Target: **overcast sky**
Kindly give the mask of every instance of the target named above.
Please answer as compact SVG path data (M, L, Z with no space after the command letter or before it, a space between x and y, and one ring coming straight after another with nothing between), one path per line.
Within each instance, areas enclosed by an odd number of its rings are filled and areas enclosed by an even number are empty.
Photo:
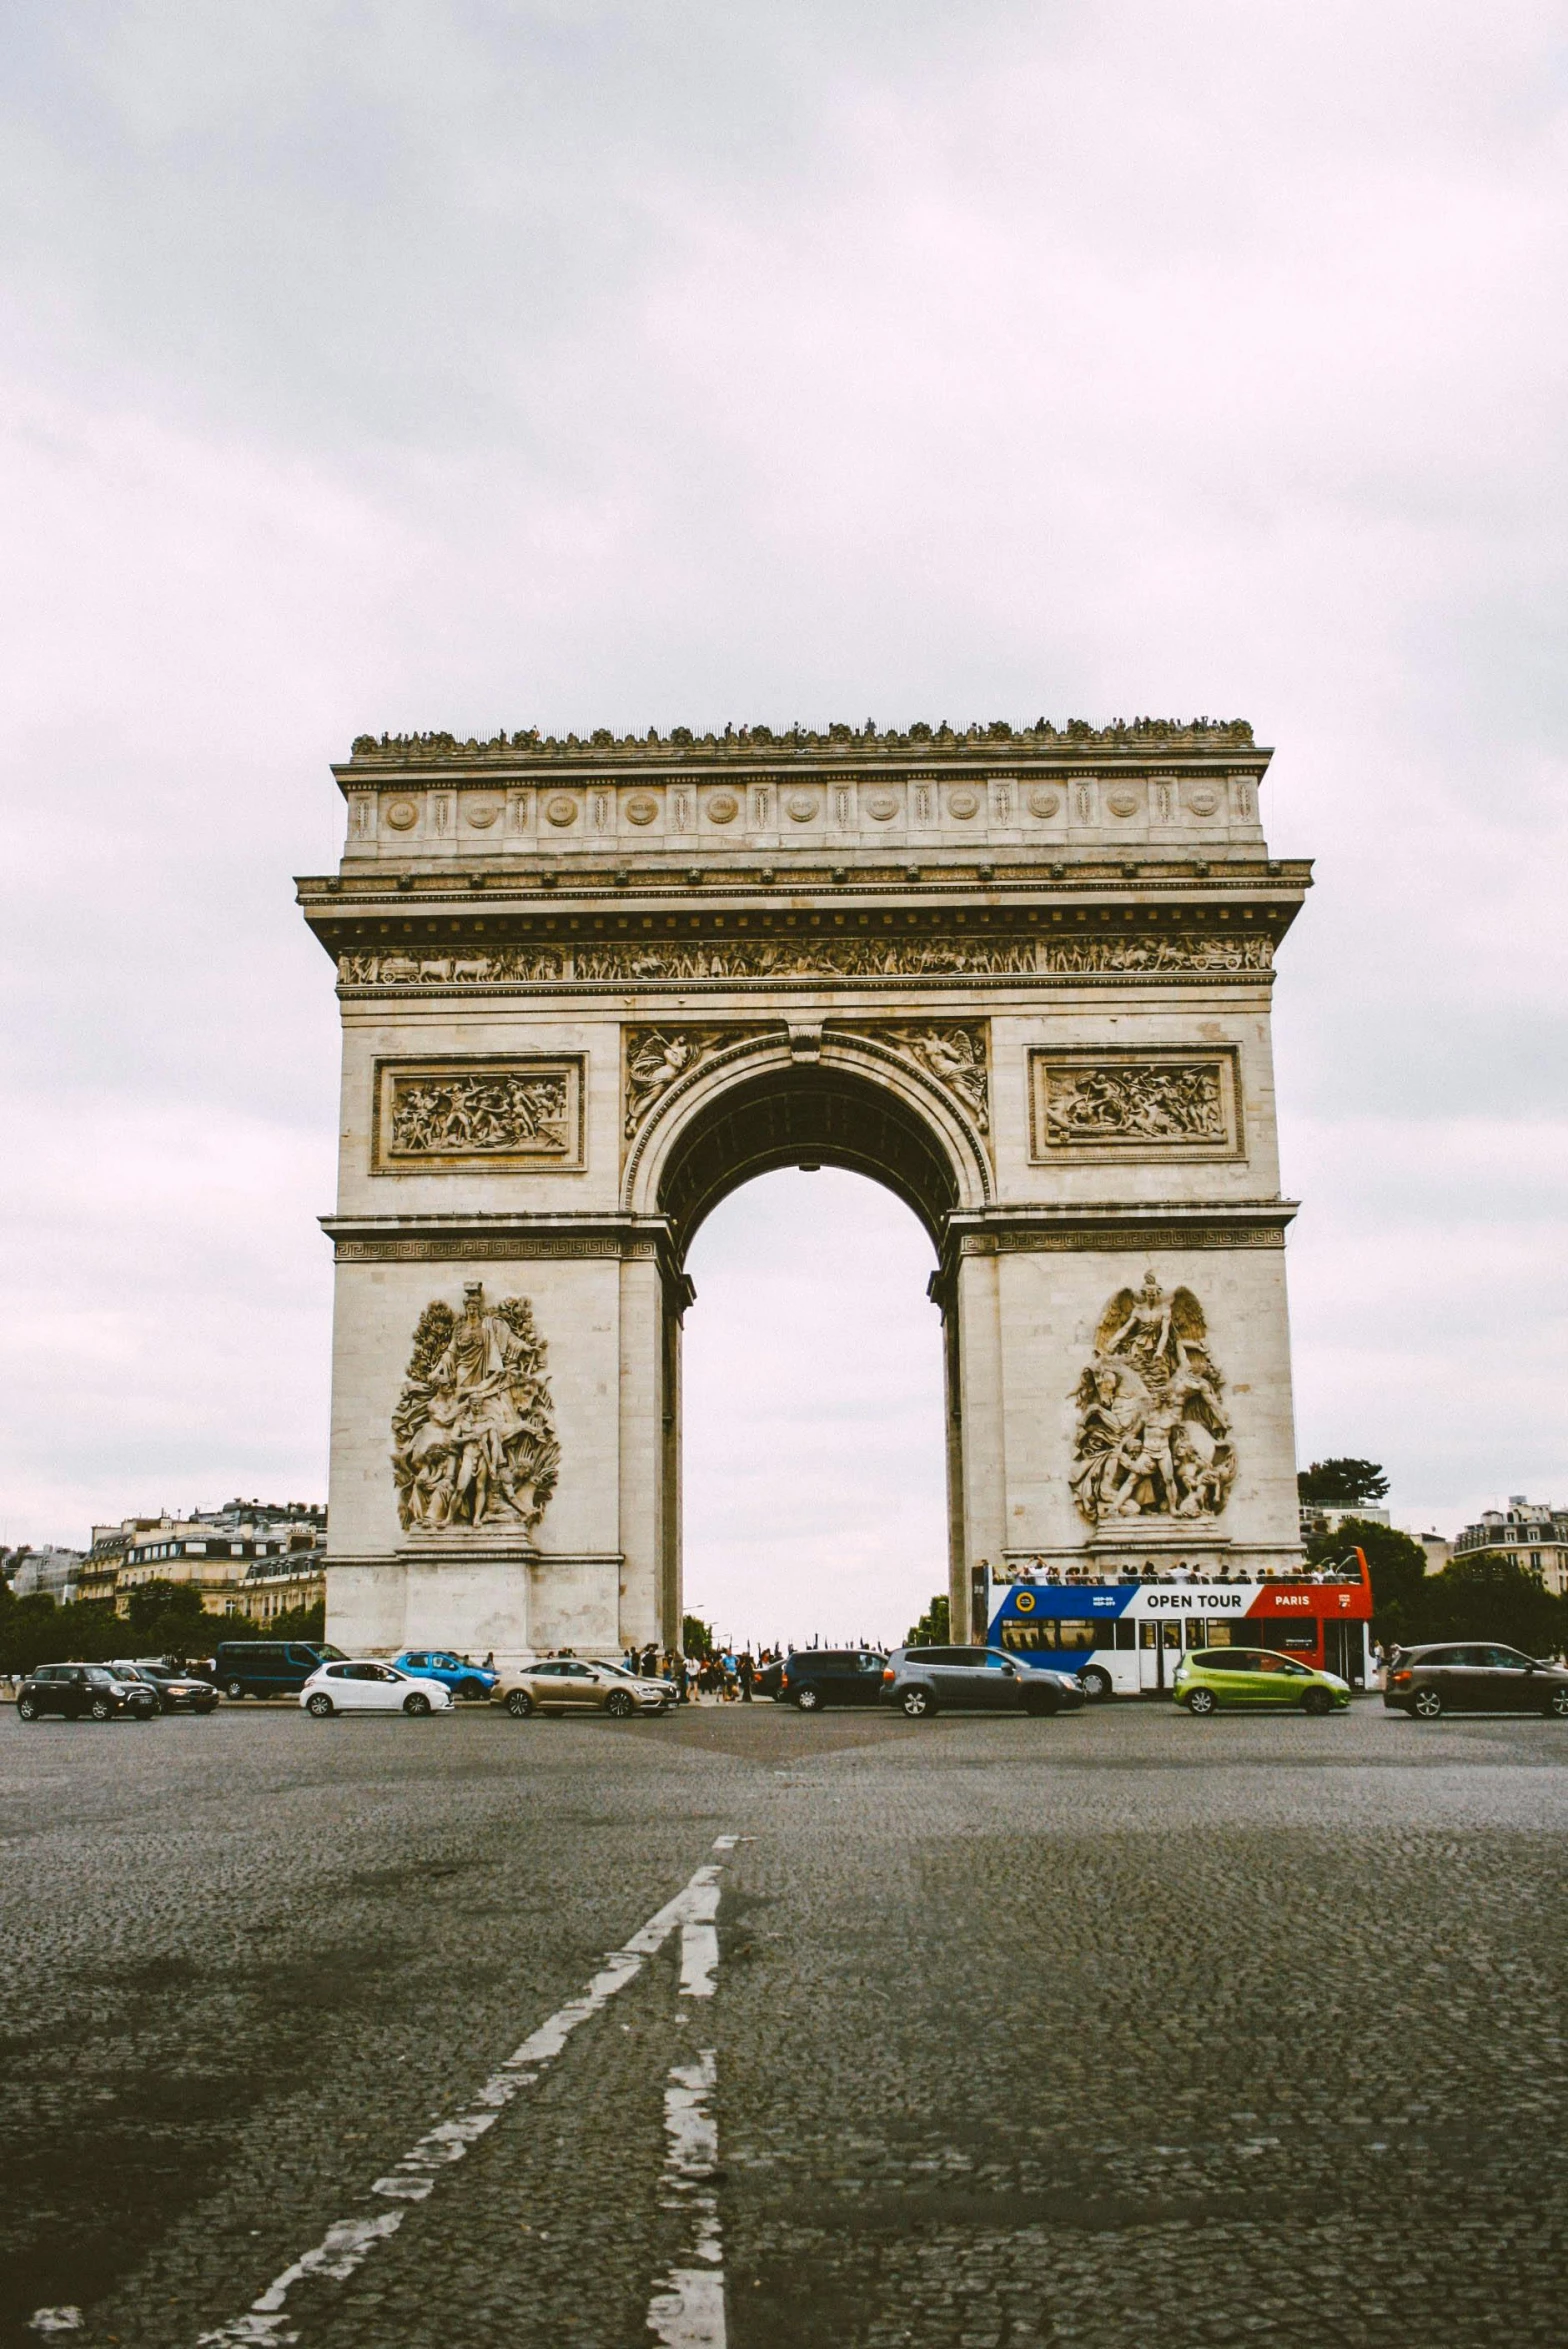
M330 1268L313 1218L332 1203L336 1033L329 969L292 909L290 879L336 858L342 807L326 767L358 731L985 717L1244 714L1278 751L1264 803L1271 846L1318 859L1318 887L1282 956L1276 1023L1286 1186L1304 1201L1290 1253L1301 1458L1347 1449L1388 1463L1397 1518L1450 1530L1509 1491L1566 1500L1564 1198L1565 24L1561 9L1500 0L1325 0L1313 9L1234 4L498 4L12 0L0 62L6 700L4 1537L81 1542L95 1515L324 1490ZM935 1341L922 1234L890 1199L825 1172L740 1193L700 1238L690 1330L689 1596L744 1634L789 1568L796 1629L899 1633L942 1576ZM746 1378L745 1445L724 1408Z

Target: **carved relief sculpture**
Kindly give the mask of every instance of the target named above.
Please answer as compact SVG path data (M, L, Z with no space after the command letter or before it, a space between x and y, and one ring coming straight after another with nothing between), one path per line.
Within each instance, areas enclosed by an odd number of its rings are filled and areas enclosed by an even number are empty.
M999 975L1235 973L1269 970L1273 943L1267 935L1166 935L1066 938L1023 936L991 939L846 938L583 944L572 948L524 948L419 957L400 952L339 956L339 980L343 987L449 986L677 980L800 979L822 976L877 978L939 978Z
M481 1282L466 1282L461 1312L438 1300L427 1306L417 1326L406 1379L393 1415L393 1464L401 1523L407 1532L491 1526L532 1533L555 1491L560 1455L544 1371L547 1348L535 1327L530 1301L514 1296L487 1308Z
M858 1032L910 1059L956 1100L981 1134L989 1131L987 1035L985 1022L866 1027Z
M390 1156L415 1158L434 1154L486 1156L491 1154L565 1156L571 1150L569 1077L563 1070L536 1075L513 1070L490 1073L463 1073L429 1077L395 1074L392 1079L387 1149Z
M1046 1140L1052 1144L1137 1142L1223 1144L1230 1139L1219 1066L1214 1063L1149 1063L1089 1066L1045 1065L1042 1109Z
M631 1028L626 1031L624 1136L630 1141L671 1086L727 1044L741 1040L749 1031L733 1028Z
M1128 1518L1159 1516L1185 1521L1217 1516L1224 1508L1237 1471L1231 1424L1222 1400L1224 1381L1206 1351L1206 1322L1198 1301L1185 1286L1164 1293L1151 1269L1138 1293L1126 1287L1113 1296L1100 1322L1093 1358L1084 1368L1076 1390L1078 1418L1071 1483L1079 1513L1094 1527Z

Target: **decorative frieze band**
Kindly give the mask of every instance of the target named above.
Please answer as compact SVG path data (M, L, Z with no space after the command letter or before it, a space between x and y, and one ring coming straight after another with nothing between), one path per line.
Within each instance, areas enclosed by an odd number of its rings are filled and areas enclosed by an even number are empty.
M1103 977L1142 979L1189 975L1244 975L1271 970L1273 942L1267 934L1168 933L1106 937L1022 937L926 940L855 937L818 939L607 942L498 948L482 953L343 953L337 960L343 990L517 988L678 982L682 985L760 981L772 984L847 977L869 981L960 981L980 977Z

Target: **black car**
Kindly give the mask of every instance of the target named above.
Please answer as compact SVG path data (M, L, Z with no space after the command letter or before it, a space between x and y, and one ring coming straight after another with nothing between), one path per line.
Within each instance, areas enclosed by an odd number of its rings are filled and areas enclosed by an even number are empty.
M113 1668L102 1664L58 1663L39 1666L21 1682L17 1699L17 1716L27 1724L52 1715L74 1720L84 1718L103 1721L122 1716L145 1722L159 1712L158 1694L142 1680L122 1678Z
M1431 1721L1451 1712L1527 1713L1568 1720L1568 1670L1556 1663L1532 1658L1520 1651L1494 1642L1424 1644L1396 1651L1388 1669L1384 1692L1385 1707Z
M185 1673L165 1664L117 1661L109 1667L122 1678L138 1680L152 1688L163 1713L183 1711L206 1715L216 1710L219 1700L217 1689L208 1680Z
M793 1652L783 1659L776 1688L770 1692L777 1702L793 1704L801 1712L814 1712L830 1705L870 1706L879 1702L886 1656L877 1650L815 1650Z
M253 1640L220 1642L216 1648L212 1674L213 1683L230 1699L239 1700L245 1697L298 1696L308 1679L325 1662L343 1660L343 1651L330 1644L284 1641Z

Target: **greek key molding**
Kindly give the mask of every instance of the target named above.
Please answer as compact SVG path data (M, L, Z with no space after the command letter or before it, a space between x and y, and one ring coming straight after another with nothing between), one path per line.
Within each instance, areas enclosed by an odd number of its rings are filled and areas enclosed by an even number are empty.
M1168 1252L1192 1249L1235 1248L1284 1249L1286 1235L1282 1226L1223 1225L1127 1226L1119 1228L1017 1231L1004 1231L993 1235L965 1234L960 1243L960 1253L1069 1252Z
M334 1240L334 1256L337 1263L461 1262L477 1264L542 1259L616 1259L658 1255L656 1239L602 1237L577 1238L521 1235L458 1237L434 1235Z

